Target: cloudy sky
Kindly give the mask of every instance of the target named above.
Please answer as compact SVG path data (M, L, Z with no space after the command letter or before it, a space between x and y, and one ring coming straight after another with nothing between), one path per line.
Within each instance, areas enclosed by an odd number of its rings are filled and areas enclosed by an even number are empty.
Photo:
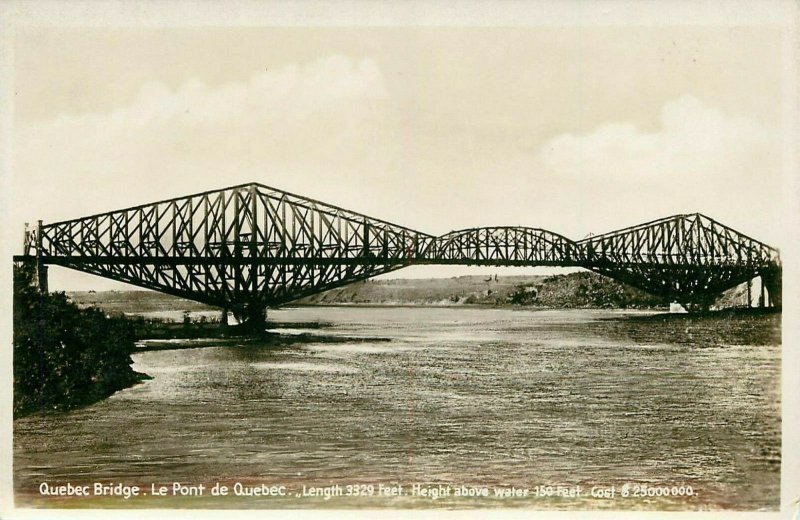
M471 226L522 225L547 228L575 239L681 212L700 212L780 248L786 241L783 224L784 69L780 26L726 27L692 26L653 27L399 28L30 28L17 30L13 51L12 224L54 221L251 181L295 192L434 234ZM52 267L50 285L57 289L110 288L113 283ZM434 272L420 267L399 272L414 277Z

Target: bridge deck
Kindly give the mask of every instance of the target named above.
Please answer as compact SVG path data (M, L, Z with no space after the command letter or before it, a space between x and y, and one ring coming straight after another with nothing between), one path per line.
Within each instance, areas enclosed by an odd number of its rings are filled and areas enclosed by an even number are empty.
M251 183L84 217L38 226L26 232L25 254L15 257L15 261L35 261L40 265L58 265L220 306L245 314L329 289L416 264L507 266L563 266L587 268L663 297L667 301L707 305L723 290L760 275L768 286L772 302L780 303L780 258L777 250L703 215L681 214L575 241L551 231L526 227L492 227L458 230L438 237L325 203L255 183Z

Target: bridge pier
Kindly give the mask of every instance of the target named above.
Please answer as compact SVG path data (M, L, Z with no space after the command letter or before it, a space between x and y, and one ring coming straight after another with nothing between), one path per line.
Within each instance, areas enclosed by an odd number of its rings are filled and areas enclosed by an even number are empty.
M266 328L266 306L261 306L252 305L248 307L244 324L246 329L253 332L264 332Z
M684 302L679 301L684 308L690 313L707 313L715 303L717 299L721 294L721 293L710 294L706 293L704 294L695 294L692 299Z
M761 273L762 289L765 288L767 292L768 301L770 307L781 307L782 303L782 275L780 267L775 267Z
M752 279L748 279L747 284L747 306L748 308L752 307ZM763 283L762 286L763 288Z
M48 278L48 267L41 262L42 261L37 261L36 269L37 285L40 293L49 293Z
M688 313L703 313L708 312L711 304L706 301L701 301L697 302L687 302L681 303Z
M42 260L42 233L43 221L38 219L36 241L36 273L38 288L41 293L49 293L48 280L48 267Z
M266 328L266 305L255 303L251 303L233 310L235 316L239 322L239 328L245 331L257 333L263 333Z

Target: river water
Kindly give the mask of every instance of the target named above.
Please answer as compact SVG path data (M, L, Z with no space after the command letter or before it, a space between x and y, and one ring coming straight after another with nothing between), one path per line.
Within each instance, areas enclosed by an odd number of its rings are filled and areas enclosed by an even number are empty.
M710 509L777 510L780 501L780 315L740 316L729 318L658 317L644 312L454 308L303 307L271 311L269 318L282 334L310 334L300 342L215 345L214 341L197 342L197 347L136 353L134 368L154 378L91 406L65 413L29 416L14 422L14 471L18 505L70 507L403 508L522 507L536 509ZM141 486L145 497L43 497L40 484L78 486L97 482ZM263 484L285 492L285 496L238 496ZM202 495L181 496L188 488L173 488L174 483L204 487ZM215 483L229 486L228 496L211 496ZM513 486L520 497L497 497L497 493ZM303 488L320 488L324 496L303 495ZM166 496L153 496L153 486L169 488Z

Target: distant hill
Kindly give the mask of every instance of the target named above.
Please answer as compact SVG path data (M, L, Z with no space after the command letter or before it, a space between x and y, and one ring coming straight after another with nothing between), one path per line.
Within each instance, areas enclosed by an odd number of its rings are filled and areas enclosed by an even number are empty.
M653 308L666 306L659 298L606 277L590 272L579 272L565 275L547 276L463 276L448 278L414 279L366 280L304 298L296 303L310 305L366 304L375 305L461 305L528 306L555 308ZM70 297L81 306L97 306L109 312L149 312L165 310L201 311L214 308L195 302L151 291L109 291L105 292L70 292ZM725 292L716 303L719 308L742 306L746 304L746 285L742 285Z
M605 277L589 272L582 272L565 275L549 276L502 276L498 277L464 276L450 278L422 279L367 280L305 298L299 303L310 304L449 305L469 304L480 305L520 305L565 308L579 307L644 308L664 306L658 298Z
M81 307L95 306L112 313L139 313L176 310L198 311L215 309L213 307L197 302L154 291L144 290L118 291L114 290L97 292L91 291L69 292L68 296Z

